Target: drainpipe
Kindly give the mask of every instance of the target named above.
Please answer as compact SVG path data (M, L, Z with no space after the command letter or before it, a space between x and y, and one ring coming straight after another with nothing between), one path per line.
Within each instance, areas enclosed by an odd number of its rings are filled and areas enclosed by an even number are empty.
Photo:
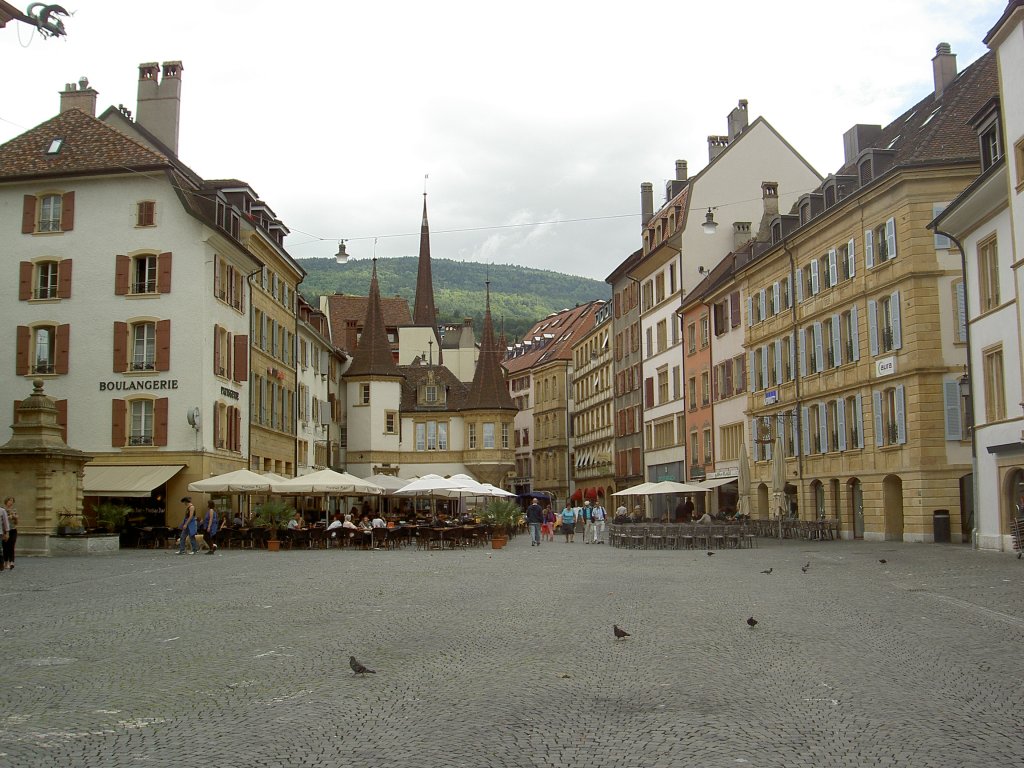
M936 227L933 231L938 235L946 236L955 245L960 253L962 273L964 287L965 321L967 356L967 376L973 387L978 383L974 373L970 323L969 298L967 275L966 255L962 244L955 236ZM973 405L973 390L968 405L968 414L970 419L971 445L971 463L972 471L971 494L975 524L971 531L972 543L972 548L978 549L977 532L978 493L977 476L977 443Z

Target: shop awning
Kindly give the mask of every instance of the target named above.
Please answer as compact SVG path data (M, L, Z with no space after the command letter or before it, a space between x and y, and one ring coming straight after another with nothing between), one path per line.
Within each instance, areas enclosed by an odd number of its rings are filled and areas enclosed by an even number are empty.
M87 464L84 469L84 496L136 497L148 497L154 488L160 486L180 471L186 465L137 465L95 466Z
M738 478L734 476L733 477L715 478L702 481L696 484L705 488L710 489L730 483L737 482Z

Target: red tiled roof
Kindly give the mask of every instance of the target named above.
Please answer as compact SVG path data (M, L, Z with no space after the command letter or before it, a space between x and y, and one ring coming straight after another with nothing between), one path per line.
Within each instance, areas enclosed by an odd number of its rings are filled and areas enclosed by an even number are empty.
M0 146L0 179L33 178L117 172L172 167L167 157L155 152L104 123L78 109L69 109L20 135ZM47 150L55 139L63 139L59 151L47 155Z
M556 313L536 323L524 336L524 340L531 340L539 336L540 340L532 344L526 352L514 357L507 357L502 362L504 367L511 375L556 360L571 360L573 344L594 327L597 309L605 303L601 301L592 301L577 307ZM551 334L551 339L545 339L543 334Z

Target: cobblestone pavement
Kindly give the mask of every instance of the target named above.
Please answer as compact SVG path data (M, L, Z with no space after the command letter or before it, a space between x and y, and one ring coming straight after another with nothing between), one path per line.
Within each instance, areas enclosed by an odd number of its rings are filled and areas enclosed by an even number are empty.
M162 551L127 551L103 558L19 559L16 571L0 574L0 766L55 766L623 766L1007 766L1024 760L1022 645L1024 638L1024 561L948 546L853 542L761 542L760 549L722 552L636 551L558 541L534 548L521 536L503 551L398 551L230 552L181 558ZM378 673L356 678L347 667L350 653ZM610 628L616 622L634 635L616 642ZM761 622L752 630L744 622L752 614Z

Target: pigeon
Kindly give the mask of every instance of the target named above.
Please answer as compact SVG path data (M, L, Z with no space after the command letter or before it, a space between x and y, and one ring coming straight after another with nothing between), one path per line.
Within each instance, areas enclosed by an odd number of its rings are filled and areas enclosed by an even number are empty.
M355 674L364 674L368 673L375 674L375 670L369 669L359 662L358 662L354 656L350 656L349 664Z
M809 564L801 567L801 571L804 573L806 573L809 569Z
M745 620L749 627L754 628L759 622L752 616Z
M761 571L762 574L769 575L773 572L773 568L770 567L769 569Z
M888 560L884 559L879 559L878 562L882 564L886 564Z
M622 629L617 625L613 625L613 630L614 634L617 639L622 639L631 636L629 633Z
M707 554L707 556L712 556L716 554L716 553L712 551L708 551Z

